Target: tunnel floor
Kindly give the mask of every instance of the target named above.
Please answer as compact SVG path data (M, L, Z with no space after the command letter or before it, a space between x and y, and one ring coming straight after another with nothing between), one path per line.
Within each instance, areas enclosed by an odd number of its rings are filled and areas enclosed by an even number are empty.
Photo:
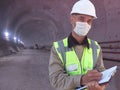
M43 51L37 50L22 50L16 54L0 58L0 90L53 90L50 85L49 83L48 76L48 71L49 55L50 53L51 52L42 50ZM112 83L111 81L106 90L118 90L115 86L114 77L112 81ZM105 63L107 63L106 61Z
M24 50L14 55L12 55L5 57L0 58L0 90L52 90L52 89L49 84L48 75L48 64L49 58L48 60L49 52L43 51L41 52L37 50ZM48 57L45 57L46 56Z

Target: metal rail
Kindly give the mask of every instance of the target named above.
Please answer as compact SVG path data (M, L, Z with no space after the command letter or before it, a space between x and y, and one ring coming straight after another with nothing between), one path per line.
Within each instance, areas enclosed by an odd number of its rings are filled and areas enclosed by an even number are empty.
M111 46L107 47L108 46L104 47L106 46L101 46L102 49L120 49L120 47L119 46L113 47L109 47Z
M99 42L99 44L105 44L116 43L120 43L120 40L116 40L118 41L109 41L103 42Z
M104 49L103 52L104 53L112 54L116 55L120 54L120 52L119 52L115 51L117 52L113 51L104 51L104 50L109 49L109 50L114 49L120 49L120 46L101 46L102 49ZM117 41L106 41L100 42L98 43L102 45L105 44L105 45L112 44L120 44L120 40L115 40ZM116 62L120 62L120 59L112 59L103 57L103 60L106 61Z
M115 59L103 58L103 60L108 61L116 62L120 62L120 59Z
M103 53L107 53L116 54L120 54L120 52L116 52L110 51L103 51Z

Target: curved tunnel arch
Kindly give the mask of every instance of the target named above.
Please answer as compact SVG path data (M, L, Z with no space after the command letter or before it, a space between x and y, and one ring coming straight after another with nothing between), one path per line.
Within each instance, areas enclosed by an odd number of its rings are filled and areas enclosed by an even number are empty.
M39 27L40 25L44 25L42 27L44 26L47 30L46 31L47 35L48 33L50 37L48 37L53 39L48 41L50 41L49 44L53 44L51 43L57 39L58 28L60 29L61 28L62 30L62 27L59 27L61 25L58 25L56 19L49 15L52 15L48 12L46 12L44 11L45 12L38 10L40 11L33 13L34 12L25 11L28 13L22 12L25 14L21 14L20 17L17 17L17 20L13 20L13 27L11 24L14 35L15 36L19 35L20 38L23 33L21 35L20 33L21 31L25 31L20 29L21 27L26 25L27 24L34 22L37 24L39 23ZM29 26L32 28L36 28L37 27L33 27ZM43 29L42 32L45 32ZM48 27L50 28L47 28ZM39 33L39 30L38 31Z
M55 42L56 36L57 28L53 22L49 20L46 20L42 19L44 20L40 19L33 19L29 20L25 22L20 24L18 28L17 26L16 35L17 37L18 35L18 38L24 39L22 38L26 39L25 38L28 40L28 37L25 37L26 36L24 35L29 33L29 38L30 42L34 42L35 43L34 41L36 41L38 42L39 43L41 42L45 44L50 44L51 45L54 40ZM33 26L35 28L30 28ZM39 40L39 41L38 41L37 40L38 40L37 38L39 38ZM28 29L30 30L25 30Z

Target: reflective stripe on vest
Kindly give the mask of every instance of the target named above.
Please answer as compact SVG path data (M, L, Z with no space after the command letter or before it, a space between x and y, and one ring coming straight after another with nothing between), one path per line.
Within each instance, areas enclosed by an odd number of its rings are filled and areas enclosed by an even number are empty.
M68 38L67 38L63 39L64 40L58 42L54 42L54 46L60 58L60 59L64 65L67 73L70 75L72 75L85 74L87 71L87 69L93 69L93 67L95 64L97 60L98 54L99 56L100 48L97 42L89 39L88 40L90 46L89 50L87 47L84 47L83 54L81 60L78 59L78 58L75 52L74 48L68 48ZM81 64L83 65L80 65L80 61L81 61Z

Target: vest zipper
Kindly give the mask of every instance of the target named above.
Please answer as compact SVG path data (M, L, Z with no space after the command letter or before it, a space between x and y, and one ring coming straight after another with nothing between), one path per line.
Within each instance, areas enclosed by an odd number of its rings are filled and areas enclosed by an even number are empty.
M81 64L81 60L78 58L80 64L81 74L82 74L82 64ZM74 48L72 48L75 52L76 53L75 49ZM77 57L79 57L77 56ZM81 57L81 58L83 58ZM77 54L76 54L77 55Z
M79 60L80 64L81 73L82 75L82 67L81 60Z

